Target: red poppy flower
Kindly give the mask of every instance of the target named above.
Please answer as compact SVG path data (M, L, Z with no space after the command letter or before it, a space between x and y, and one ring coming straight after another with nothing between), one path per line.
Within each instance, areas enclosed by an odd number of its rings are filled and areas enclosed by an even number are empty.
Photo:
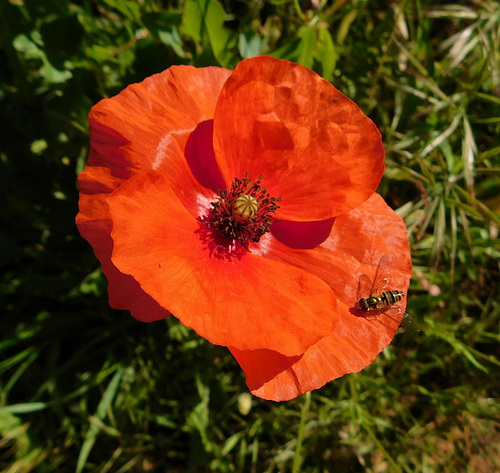
M402 316L368 315L355 310L360 277L372 277L381 255L391 255L390 289L406 291L412 270L404 222L374 192L382 176L384 152L378 130L353 102L313 72L296 64L264 56L242 61L234 71L212 67L199 69L177 65L96 104L89 115L91 148L86 169L79 177L81 207L76 221L81 234L91 243L109 281L110 306L129 310L138 320L154 321L172 314L211 342L229 347L245 372L250 390L257 395L270 400L288 400L342 375L359 370L369 364L392 339Z

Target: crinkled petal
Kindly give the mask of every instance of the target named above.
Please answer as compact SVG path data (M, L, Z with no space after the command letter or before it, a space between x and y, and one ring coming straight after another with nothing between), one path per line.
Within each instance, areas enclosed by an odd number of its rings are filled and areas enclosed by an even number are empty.
M367 317L353 309L358 299L370 295L365 293L359 294L359 280L363 276L372 280L377 266L382 256L389 255L391 262L389 280L386 289L408 290L412 266L406 228L401 218L390 209L379 195L374 194L367 202L351 212L336 218L329 238L315 249L304 251L285 249L280 243L272 242L267 256L300 268L304 268L325 281L337 295L337 315L339 320L332 332L310 348L300 357L285 357L281 354L266 350L246 351L230 348L246 375L248 386L255 395L268 399L279 401L293 398L346 374L359 371L372 362L375 358L391 341L399 325L403 313L394 315L383 313ZM404 298L398 305L404 312L407 302Z
M235 177L243 178L248 171L250 179L263 175L263 182L272 196L282 198L277 214L277 218L298 221L324 220L346 212L361 204L376 190L384 169L384 152L380 134L373 122L363 114L359 107L329 83L310 70L297 64L269 57L256 57L241 62L224 85L216 108L214 122L214 146L219 166L226 183L231 183Z
M270 349L288 356L302 354L307 348L332 331L336 323L336 301L332 290L324 281L305 270L244 251L237 253L216 253L212 236L178 198L163 173L150 172L136 175L124 184L108 198L113 224L112 236L114 244L112 260L119 270L134 277L146 293L203 337L216 344L233 346L241 350ZM207 207L201 207L200 214L205 211Z
M173 135L186 138L203 121L213 119L215 106L222 86L230 74L228 70L214 67L196 68L189 66L173 66L163 72L152 76L139 83L130 85L114 98L102 100L93 107L89 115L89 121L91 128L91 143L99 155L89 157L88 166L98 165L108 167L121 176L129 177L134 173L145 170L157 169L163 164L170 165L165 149Z
M80 199L76 223L81 234L93 247L109 283L108 289L110 305L115 308L129 310L135 318L145 321L157 320L167 316L168 312L142 290L137 282L131 276L122 274L111 262L112 242L110 235L111 224L106 197L136 172L153 169L168 169L168 175L177 185L178 193L200 192L200 186L192 174L192 169L202 168L208 176L202 184L215 188L221 181L213 156L212 139L202 131L211 126L216 102L222 86L231 71L214 67L199 69L188 66L175 66L140 83L129 86L116 97L103 100L94 106L89 116L90 130L90 151L86 169L79 175ZM189 161L184 153L188 137L190 140Z

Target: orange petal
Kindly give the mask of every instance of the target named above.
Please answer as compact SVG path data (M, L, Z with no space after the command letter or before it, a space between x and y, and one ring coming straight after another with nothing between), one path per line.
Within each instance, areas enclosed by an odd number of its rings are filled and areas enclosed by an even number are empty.
M129 310L135 318L145 321L163 319L170 314L144 292L132 277L121 273L111 262L112 242L110 235L111 224L106 197L136 172L157 168L168 168L168 175L173 182L177 182L179 191L185 194L187 190L200 192L200 186L193 177L189 166L203 166L203 171L217 179L213 155L210 163L207 157L207 147L212 147L212 139L204 136L191 142L198 143L196 150L190 152L191 162L187 164L184 149L191 132L203 122L212 119L216 102L222 86L231 71L214 67L199 69L188 66L175 66L140 83L129 86L116 97L103 100L94 106L89 116L90 130L90 151L86 169L79 175L80 201L76 223L81 234L93 247L109 283L108 289L110 305L115 308ZM191 202L189 195L185 197L186 202Z
M112 236L114 243L112 261L123 273L132 275L140 284L144 291L188 326L213 343L232 346L242 350L270 349L288 356L300 355L311 345L332 331L336 323L335 298L329 286L320 279L301 269L244 251L217 253L213 238L179 200L163 173L150 172L136 175L124 184L108 198L113 224Z
M109 305L116 309L130 311L132 316L144 322L150 322L163 319L172 314L163 308L153 299L142 290L137 282L131 276L123 274L111 263L112 243L110 234L112 226L106 201L106 190L105 183L101 182L99 186L94 182L86 183L82 177L81 184L88 191L80 194L80 212L77 216L76 222L81 235L93 245L95 254L101 263L103 272L108 280ZM110 178L108 192L112 189L114 179ZM93 187L100 192L95 194L89 193Z
M374 194L369 200L353 211L336 218L329 238L317 248L306 251L286 249L278 242L273 241L267 256L309 271L323 280L330 286L337 296L337 312L338 322L332 332L310 348L300 357L288 358L279 353L265 350L253 351L242 351L231 347L231 351L245 372L248 386L255 395L268 399L279 401L293 398L346 374L359 371L371 363L380 352L391 342L402 316L396 317L382 313L374 316L366 317L353 309L359 297L365 297L369 294L358 294L358 283L363 274L372 280L378 262L383 255L390 255L392 261L387 289L397 289L407 292L411 275L411 260L406 228L401 218L390 209L379 195ZM406 299L397 304L404 310L406 306Z
M314 72L297 64L269 57L256 57L241 62L224 85L216 108L214 122L214 146L219 166L226 183L232 182L234 177L243 177L248 171L250 179L264 175L263 182L273 197L282 197L277 218L300 221L324 220L348 211L362 203L376 190L384 169L384 153L380 134L371 120L364 115L357 105Z
M173 135L186 138L200 122L213 119L215 107L222 85L230 74L228 70L214 67L196 68L189 66L173 66L164 72L149 77L140 83L130 85L114 98L102 100L92 108L89 117L91 128L91 143L99 153L99 158L89 161L88 165L98 165L110 167L122 177L127 170L129 175L142 170L157 169L169 159L163 150Z

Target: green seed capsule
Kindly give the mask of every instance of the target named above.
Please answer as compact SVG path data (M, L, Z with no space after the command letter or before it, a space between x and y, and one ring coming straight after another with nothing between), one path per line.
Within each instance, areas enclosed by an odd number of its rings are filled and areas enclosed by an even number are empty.
M258 202L253 196L244 194L240 196L234 201L233 212L235 217L244 221L256 216L259 208Z

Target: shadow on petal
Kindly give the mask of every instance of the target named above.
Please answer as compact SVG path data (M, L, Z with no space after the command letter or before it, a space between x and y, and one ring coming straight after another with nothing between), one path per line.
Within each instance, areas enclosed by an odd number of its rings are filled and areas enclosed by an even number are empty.
M331 218L322 221L298 222L286 220L282 220L275 222L271 228L271 232L276 239L290 248L299 249L311 249L316 247L325 241L330 234L335 218Z
M190 169L194 176L201 185L216 192L227 187L223 180L216 161L213 146L213 120L208 120L199 123L188 139L185 150L185 156Z
M91 114L89 118L90 128L90 146L91 148L87 165L87 170L92 166L96 166L100 169L104 167L108 167L111 175L117 178L123 179L127 179L131 177L132 173L130 169L131 164L124 149L131 142L123 136L120 132L94 119Z

